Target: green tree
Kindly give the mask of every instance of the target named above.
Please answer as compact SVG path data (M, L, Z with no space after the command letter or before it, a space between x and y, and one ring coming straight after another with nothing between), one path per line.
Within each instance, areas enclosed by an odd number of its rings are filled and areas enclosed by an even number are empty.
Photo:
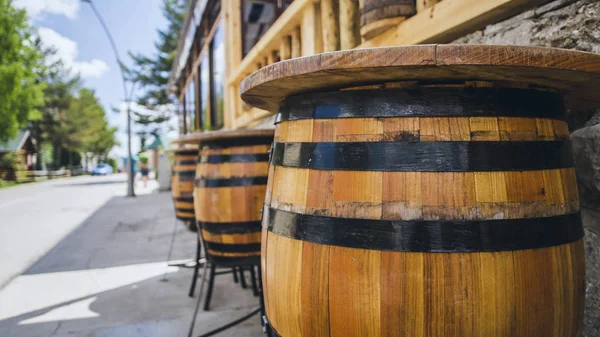
M43 104L43 91L44 83L37 80L39 73L43 67L43 57L34 46L32 39L32 30L27 21L26 11L14 8L11 0L0 0L0 142L4 142L16 136L19 129L24 127L29 120L36 119L40 116L38 108Z
M105 112L93 90L83 88L78 91L78 96L72 99L71 103L67 109L61 114L59 128L59 133L65 136L62 140L62 144L64 148L71 152L77 152L85 154L90 153L94 156L105 157L108 153L117 143L115 139L116 128L110 127L105 118ZM70 165L74 164L70 161Z
M53 148L51 157L44 156L37 161L40 170L43 162L47 164L53 163L56 168L63 165L61 160L63 148L62 145L67 137L67 130L61 126L61 112L68 109L74 97L81 85L81 81L78 75L72 75L71 69L67 68L60 59L56 58L56 51L52 48L48 48L44 47L38 37L35 41L35 46L44 57L46 61L46 66L40 74L40 81L45 82L44 93L44 103L41 109L41 118L35 121L30 124L30 129L37 142L38 149L45 148L47 144L51 144ZM51 62L48 60L56 60Z
M188 6L188 0L163 0L163 14L168 22L167 28L158 30L159 39L155 43L156 50L155 54L149 56L140 54L129 53L135 65L131 69L127 69L127 73L130 80L138 85L142 88L142 93L138 98L137 103L155 112L149 113L134 112L136 123L148 126L154 124L160 124L170 119L171 111L157 108L171 104L175 102L174 98L168 94L168 81L176 52L179 36L183 26L186 10Z

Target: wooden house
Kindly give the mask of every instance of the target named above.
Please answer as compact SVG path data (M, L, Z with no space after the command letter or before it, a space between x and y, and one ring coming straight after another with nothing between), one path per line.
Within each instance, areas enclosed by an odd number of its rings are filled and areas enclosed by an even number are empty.
M263 67L282 60L336 50L417 44L448 43L460 37L534 7L545 1L537 0L416 0L349 0L191 0L178 46L170 80L171 89L179 98L180 134L210 130L250 128L263 123L266 127L272 120L272 113L248 106L240 98L240 83L246 76Z

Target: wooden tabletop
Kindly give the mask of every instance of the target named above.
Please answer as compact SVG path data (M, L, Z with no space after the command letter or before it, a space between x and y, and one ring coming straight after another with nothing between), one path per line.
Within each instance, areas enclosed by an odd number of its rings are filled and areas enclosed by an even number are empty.
M591 108L600 106L600 54L553 48L503 45L456 45L424 45L348 50L321 54L278 62L258 70L242 81L241 86L242 99L251 105L274 112L285 97L299 93L332 90L352 86L399 81L436 81L461 80L508 81L543 86L560 90L565 94L568 107L577 109L582 108Z
M274 134L274 129L240 129L236 130L225 130L201 132L190 133L182 136L174 141L180 144L199 144L203 142L215 140L226 139L242 138L253 137L272 137Z

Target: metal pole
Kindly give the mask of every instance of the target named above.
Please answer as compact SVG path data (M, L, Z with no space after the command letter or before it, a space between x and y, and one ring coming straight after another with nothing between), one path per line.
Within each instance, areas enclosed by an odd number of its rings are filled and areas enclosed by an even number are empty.
M126 106L127 114L127 160L128 168L127 191L127 197L135 197L133 179L133 165L131 145L131 120L130 99L128 99L128 93L126 83L126 78L116 45L109 30L102 17L91 0L81 0L81 1L89 4L104 30L108 38L118 63L122 79L124 92L124 99L126 100L127 108ZM132 87L132 94L133 92L133 85Z

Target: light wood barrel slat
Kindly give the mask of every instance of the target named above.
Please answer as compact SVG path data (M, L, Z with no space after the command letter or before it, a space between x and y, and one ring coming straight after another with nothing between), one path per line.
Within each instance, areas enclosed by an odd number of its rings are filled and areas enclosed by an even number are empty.
M344 91L297 95L281 103L271 157L263 218L262 257L266 312L271 327L279 336L369 336L478 337L497 336L526 337L575 337L581 335L585 284L585 256L576 180L561 94L544 88L519 87L497 90L451 85L440 91L423 88L396 88L380 95L371 86L352 93L357 97L377 97L361 106L350 104ZM420 100L441 92L460 97L467 92L473 99L441 100L436 95L428 107L404 106L402 100L391 102L386 97L401 97L418 96ZM501 97L508 91L525 99L505 103ZM453 108L466 103L464 109Z
M264 131L244 136L244 131L235 131L236 137L227 137L232 132L224 132L202 140L198 156L194 193L194 207L208 259L221 265L257 265L260 259L261 241L260 211L263 205L267 184L269 150L271 146L273 131Z
M180 220L192 231L196 231L193 197L194 179L198 149L177 149L172 151L173 161L171 187L175 210L176 217Z

